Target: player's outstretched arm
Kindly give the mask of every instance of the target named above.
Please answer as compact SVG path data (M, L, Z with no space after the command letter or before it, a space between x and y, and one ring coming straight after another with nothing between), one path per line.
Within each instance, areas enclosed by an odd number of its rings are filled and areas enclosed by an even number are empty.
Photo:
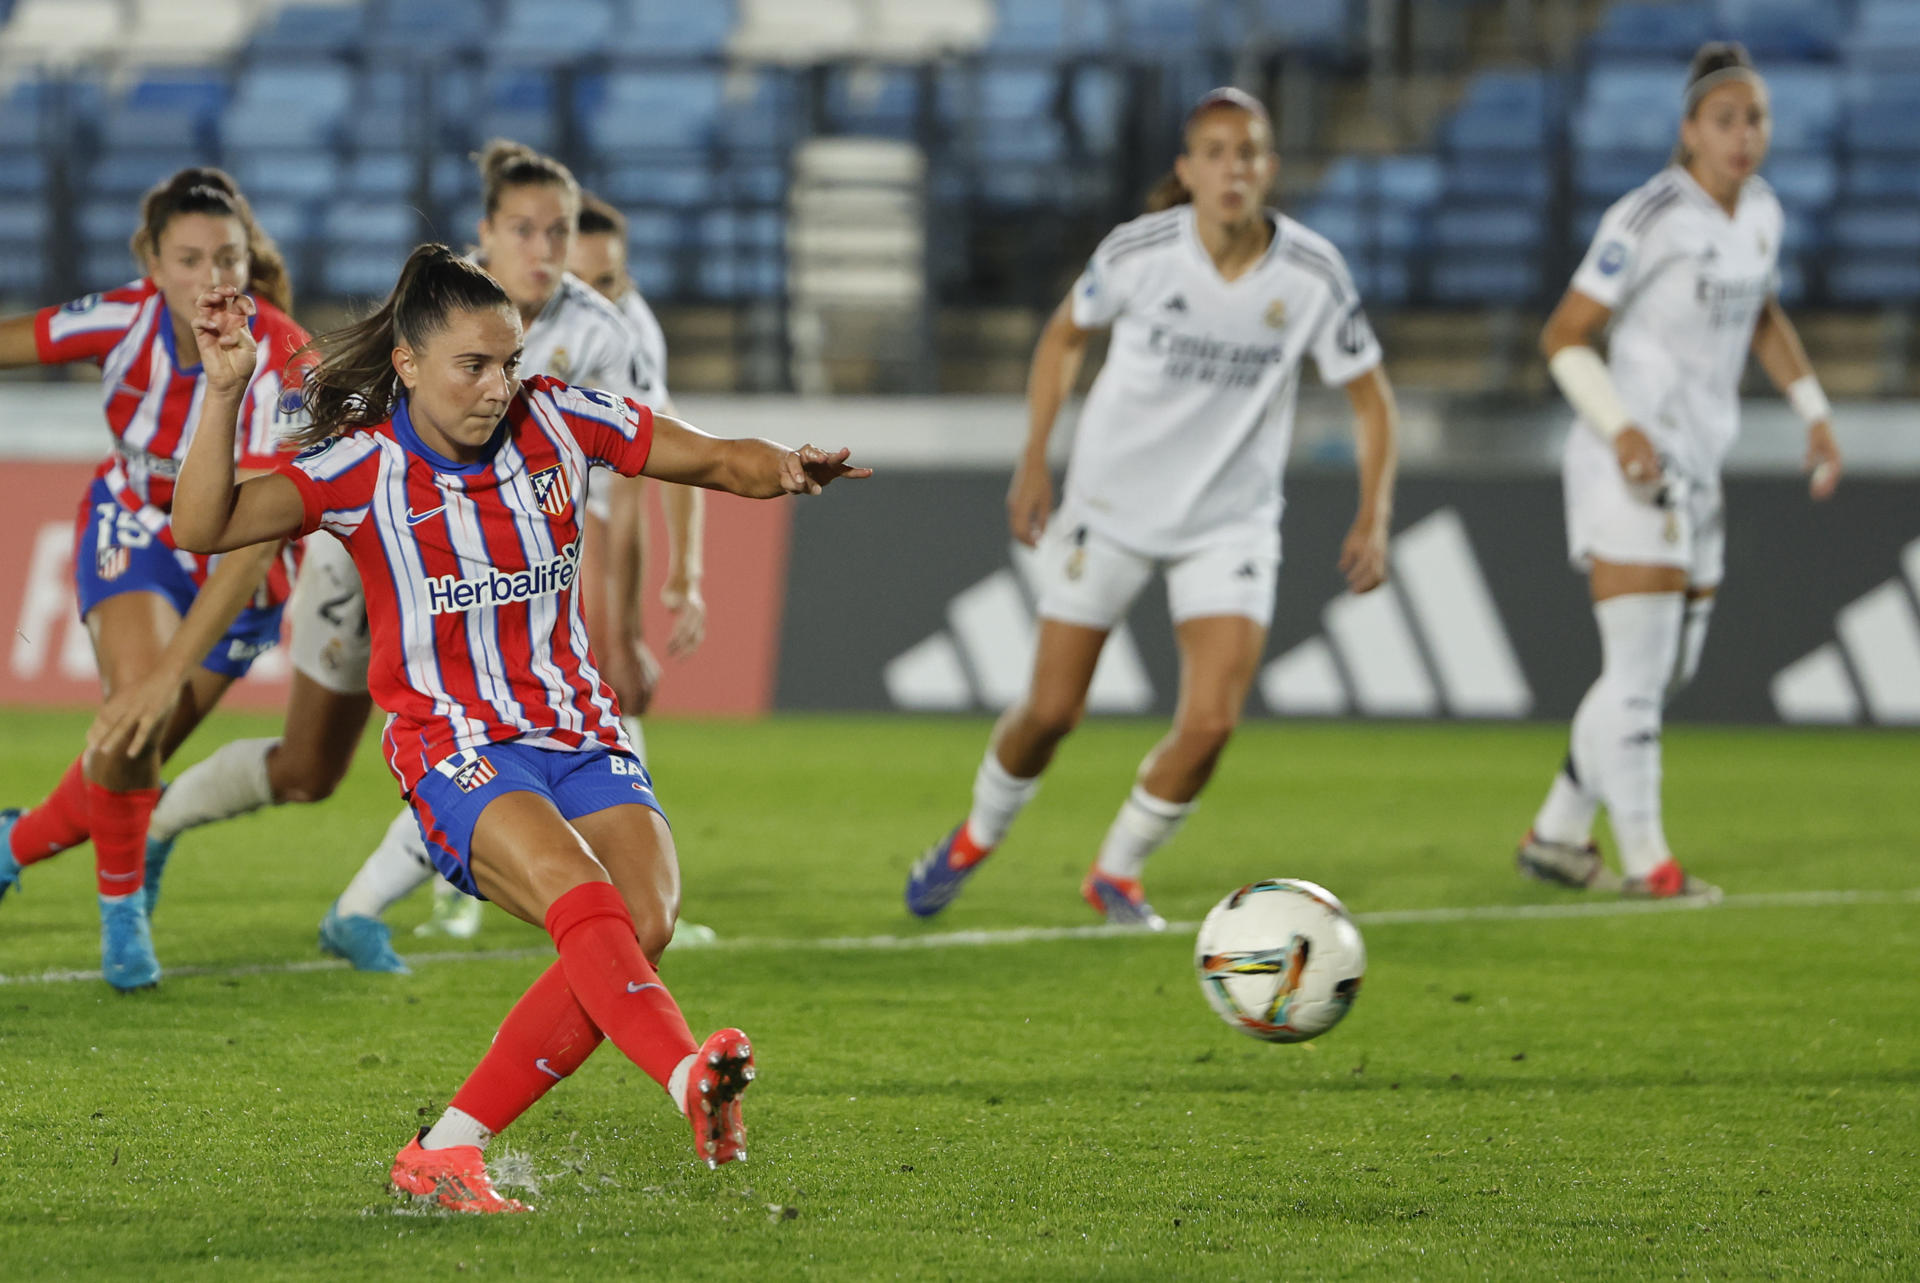
M231 286L204 293L197 302L193 330L204 373L205 389L199 422L177 479L173 501L172 528L176 544L186 550L210 555L297 534L304 519L304 505L294 483L280 475L259 476L236 486L234 459L238 416L259 352L246 324L253 311L252 301Z
M33 313L0 319L0 368L13 368L41 364L35 335L36 317Z
M872 476L872 469L849 464L849 448L830 453L810 444L794 449L763 439L720 439L708 435L679 420L655 414L651 449L643 473L659 480L726 491L750 498L771 498L786 494L819 494L826 485L842 477L859 479Z
M1343 544L1339 565L1353 593L1365 593L1379 586L1387 578L1387 552L1397 466L1398 410L1393 391L1383 367L1377 366L1344 385L1355 416L1356 452L1360 486L1359 505L1355 520Z
M1808 436L1805 466L1810 475L1809 488L1812 499L1823 501L1831 497L1841 478L1842 460L1832 428L1830 406L1792 322L1777 298L1770 298L1757 323L1751 346L1760 365L1807 425Z

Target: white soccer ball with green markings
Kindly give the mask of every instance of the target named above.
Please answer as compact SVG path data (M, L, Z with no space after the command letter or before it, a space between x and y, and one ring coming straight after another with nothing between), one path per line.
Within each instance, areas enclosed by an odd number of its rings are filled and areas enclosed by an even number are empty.
M1358 928L1338 898L1315 883L1297 879L1275 879L1248 884L1229 895L1209 912L1197 936L1195 964L1202 991L1218 1015L1230 1026L1249 1036L1272 1042L1299 1042L1327 1032L1346 1015L1359 991L1366 967L1365 947Z

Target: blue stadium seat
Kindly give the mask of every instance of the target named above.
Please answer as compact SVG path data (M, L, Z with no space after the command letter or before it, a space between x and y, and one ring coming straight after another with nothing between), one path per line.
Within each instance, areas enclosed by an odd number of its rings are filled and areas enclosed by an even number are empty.
M1856 157L1865 154L1901 154L1911 157L1920 151L1920 94L1902 99L1885 99L1860 105L1850 114L1845 131L1846 143Z
M1912 207L1904 205L1847 207L1839 210L1830 217L1828 228L1834 248L1839 252L1908 253L1920 262L1920 217Z
M1119 35L1122 46L1133 51L1161 57L1170 54L1200 52L1240 44L1245 34L1240 21L1241 16L1235 5L1192 0L1117 0Z
M647 208L624 210L628 223L628 246L630 255L645 253L670 253L678 249L687 238L681 214L675 211Z
M429 171L429 195L435 203L446 204L479 198L482 189L481 180L475 165L463 154L441 152L433 157Z
M906 139L914 136L919 118L921 92L919 71L908 67L833 67L828 74L825 104L825 122L828 132Z
M1721 29L1744 43L1757 60L1780 59L1812 60L1832 57L1837 50L1848 20L1838 0L1719 0L1715 8Z
M1374 226L1374 240L1381 253L1389 255L1404 256L1425 248L1425 211L1383 204L1375 213Z
M326 294L336 297L384 298L392 289L411 247L397 244L374 246L348 242L332 244L319 258L321 287Z
M363 245L402 246L402 255L422 240L425 231L420 214L411 206L402 202L371 202L357 201L329 203L322 211L319 230L335 250L343 246Z
M46 161L38 152L27 150L0 150L0 192L15 198L39 197L48 185L51 176Z
M1790 257L1783 254L1778 263L1779 282L1776 294L1782 302L1791 308L1805 301L1807 290L1807 277L1801 258Z
M134 151L112 151L101 154L87 170L84 189L91 196L138 196L180 169L205 162L205 154L198 151L157 152L142 149ZM124 231L130 235L133 226L130 222Z
M607 47L620 54L720 55L738 21L732 0L702 0L694 5L681 0L615 0L612 29Z
M330 150L291 151L269 148L235 155L231 162L234 176L249 198L312 201L331 199L350 189L344 186L337 156Z
M1452 200L1502 200L1542 207L1550 195L1551 172L1545 155L1527 154L1465 152L1450 159L1445 172L1445 195Z
M1832 155L1821 153L1785 153L1770 155L1763 173L1785 207L1796 212L1822 209L1832 203L1839 189L1838 167Z
M1408 207L1422 207L1433 204L1439 199L1444 187L1444 170L1438 157L1420 155L1400 155L1380 158L1376 165L1378 195L1383 202Z
M1839 77L1828 67L1787 65L1769 69L1766 73L1773 123L1772 147L1777 150L1813 150L1829 146L1835 137L1841 118L1841 87Z
M1574 190L1583 201L1604 206L1621 197L1648 181L1667 166L1670 155L1670 149L1643 150L1589 150L1575 153L1573 167Z
M1860 65L1879 67L1911 77L1913 68L1920 65L1920 5L1910 0L1860 0L1852 30L1844 42L1848 60Z
M214 142L214 122L227 97L225 77L216 72L184 70L152 73L135 84L108 108L100 124L100 140L105 147L131 150L143 147L209 149Z
M364 49L371 56L386 52L404 55L407 60L432 59L477 51L492 38L489 7L469 0L384 0L377 8L378 18Z
M591 149L600 152L702 147L710 143L723 98L723 81L720 72L700 68L648 73L616 72L583 80L577 92L576 105L582 131Z
M248 198L259 226L289 255L296 255L312 234L315 222L313 207L306 202L278 197L267 197L256 199Z
M1114 35L1113 16L1105 0L998 0L996 21L987 43L988 52L1043 53L1066 55L1084 54L1107 48Z
M735 200L751 204L770 205L784 201L789 185L788 173L784 164L770 158L743 160L735 157L725 166L724 187L726 195Z
M1718 21L1711 4L1698 0L1676 3L1669 2L1610 4L1600 28L1589 41L1591 50L1608 57L1669 57L1683 59L1690 57L1699 45L1720 35Z
M1255 44L1336 54L1345 50L1352 43L1364 7L1347 0L1245 0L1247 35Z
M599 176L592 185L599 195L618 206L642 205L683 208L711 204L718 187L707 155L696 153L676 158L654 159L644 163L603 163Z
M13 295L39 303L45 289L44 281L46 269L45 253L39 245L27 246L0 246L0 294Z
M353 193L355 198L412 198L417 185L418 169L415 156L411 152L397 151L363 153L353 158L347 165L343 190Z
M0 146L27 147L39 143L49 99L57 92L57 85L35 78L24 78L9 86L0 97Z
M667 254L650 252L630 255L628 264L629 274L644 296L655 301L677 297L678 272L674 256Z
M1435 260L1431 272L1430 293L1436 302L1456 304L1497 305L1526 305L1536 300L1540 292L1541 281L1539 268L1533 258L1507 259L1486 258L1462 261Z
M1496 71L1481 73L1470 83L1466 97L1443 126L1442 135L1449 147L1457 151L1480 150L1537 151L1549 142L1550 115L1554 104L1553 90L1544 74L1536 71Z
M1910 254L1898 255L1863 254L1859 255L1836 255L1828 264L1826 272L1827 292L1837 302L1845 304L1873 304L1912 303L1920 300L1920 259Z
M1442 207L1431 221L1435 251L1443 255L1451 251L1492 251L1511 256L1526 256L1536 254L1545 241L1545 219L1536 211L1501 203Z
M1366 258L1372 251L1374 240L1374 220L1370 210L1362 204L1342 198L1323 197L1300 212L1299 221L1332 242L1350 262Z
M696 234L698 242L705 250L778 250L784 247L786 231L784 214L775 210L754 210L714 209L698 217Z
M263 62L252 64L241 76L234 95L221 117L220 132L224 145L230 148L312 148L332 145L353 97L354 80L344 64L320 60L304 60L295 63Z
M296 4L281 9L254 32L247 47L251 53L284 56L341 56L357 52L367 41L367 7L362 4Z
M13 245L29 244L37 246L45 239L50 223L46 202L38 199L0 199L0 244Z
M1906 201L1920 207L1920 164L1913 159L1894 156L1858 155L1848 165L1844 187L1849 202L1885 202Z
M1072 115L1080 136L1088 150L1095 155L1108 156L1118 149L1125 110L1125 87L1118 73L1110 67L1088 65L1076 68L1072 74L1069 94Z
M698 292L706 298L729 300L778 297L785 289L785 268L783 259L768 255L733 256L710 254L701 256L697 263L696 279Z
M488 41L490 53L496 60L562 62L575 60L607 47L615 33L615 16L612 0L506 0L497 35Z

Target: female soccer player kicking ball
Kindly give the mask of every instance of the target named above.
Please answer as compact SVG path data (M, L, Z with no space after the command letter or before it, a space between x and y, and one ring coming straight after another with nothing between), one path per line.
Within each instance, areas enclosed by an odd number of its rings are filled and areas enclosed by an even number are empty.
M1831 496L1841 471L1828 403L1776 294L1784 214L1769 186L1755 174L1769 149L1770 125L1766 87L1739 45L1709 44L1696 54L1688 77L1679 145L1672 166L1609 208L1570 287L1546 326L1542 343L1555 379L1581 417L1568 438L1563 464L1570 552L1574 565L1588 575L1602 647L1602 670L1573 718L1570 752L1516 857L1522 874L1578 888L1615 884L1589 834L1598 806L1605 804L1620 849L1621 893L1632 896L1719 898L1718 889L1685 872L1670 852L1661 819L1661 734L1663 706L1697 673L1726 549L1720 468L1739 428L1739 382L1750 350L1806 422L1812 498ZM1612 323L1605 363L1590 344Z
M231 178L217 169L182 169L146 194L132 246L146 276L127 286L0 322L0 366L92 361L99 365L113 452L99 468L81 505L74 569L76 593L107 699L83 753L44 802L28 811L0 810L0 897L20 881L23 869L91 838L94 843L102 930L102 975L118 991L150 988L162 978L149 923L158 881L147 878L147 827L160 795L160 767L256 658L277 641L292 565L278 544L266 543L219 558L198 557L177 544L170 527L176 472L203 411L208 379L192 353L195 300L213 286L249 290L250 324L263 355L242 390L244 435L225 434L243 472L260 473L278 466L278 433L291 423L281 405L290 358L308 337L284 312L291 293L283 261ZM134 729L109 751L102 739L117 725Z
M1264 205L1278 168L1267 112L1238 90L1215 90L1197 104L1186 120L1185 150L1150 213L1110 233L1041 336L1029 383L1030 435L1007 501L1013 537L1038 549L1040 634L1029 692L1001 718L976 777L970 815L914 865L905 891L909 911L929 917L949 903L1031 798L1057 746L1078 722L1101 649L1157 567L1164 571L1181 660L1181 687L1173 729L1147 756L1082 885L1084 899L1111 922L1164 928L1143 894L1144 862L1185 821L1234 730L1265 644L1280 558L1281 484L1302 363L1311 355L1323 381L1344 387L1356 414L1361 501L1339 563L1355 593L1384 582L1395 462L1395 409L1379 350L1343 261L1328 241ZM1054 514L1045 447L1059 408L1073 386L1092 329L1113 330L1110 352L1081 416L1060 512Z
M678 871L672 835L588 646L576 588L586 470L595 465L757 497L816 492L838 477L870 475L837 454L755 440L719 441L623 397L515 374L523 340L519 312L492 277L439 244L416 249L384 306L365 321L317 340L321 360L306 386L306 450L275 473L237 484L231 460L234 415L254 362L245 301L230 289L205 295L194 333L208 371L208 405L180 476L178 539L208 554L323 529L346 544L366 588L372 646L370 689L389 717L383 746L441 873L551 934L560 958L522 997L444 1116L403 1148L391 1169L393 1184L458 1211L523 1211L491 1188L483 1161L484 1144L579 1066L605 1036L659 1084L692 1123L699 1155L713 1166L744 1155L739 1098L754 1073L751 1046L739 1029L722 1029L697 1046L655 968L678 911Z

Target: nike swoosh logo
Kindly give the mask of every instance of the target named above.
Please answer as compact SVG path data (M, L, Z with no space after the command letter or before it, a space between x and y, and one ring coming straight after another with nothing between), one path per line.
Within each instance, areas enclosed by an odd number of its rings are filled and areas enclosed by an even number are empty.
M406 519L409 526L416 525L443 511L445 506L444 504L424 512L416 514L409 509Z
M626 989L629 994L636 994L649 989L659 989L664 990L664 986L656 983L635 984L634 982L627 982Z
M535 1067L540 1071L552 1077L556 1080L563 1080L564 1075L552 1068L544 1056L536 1060Z

